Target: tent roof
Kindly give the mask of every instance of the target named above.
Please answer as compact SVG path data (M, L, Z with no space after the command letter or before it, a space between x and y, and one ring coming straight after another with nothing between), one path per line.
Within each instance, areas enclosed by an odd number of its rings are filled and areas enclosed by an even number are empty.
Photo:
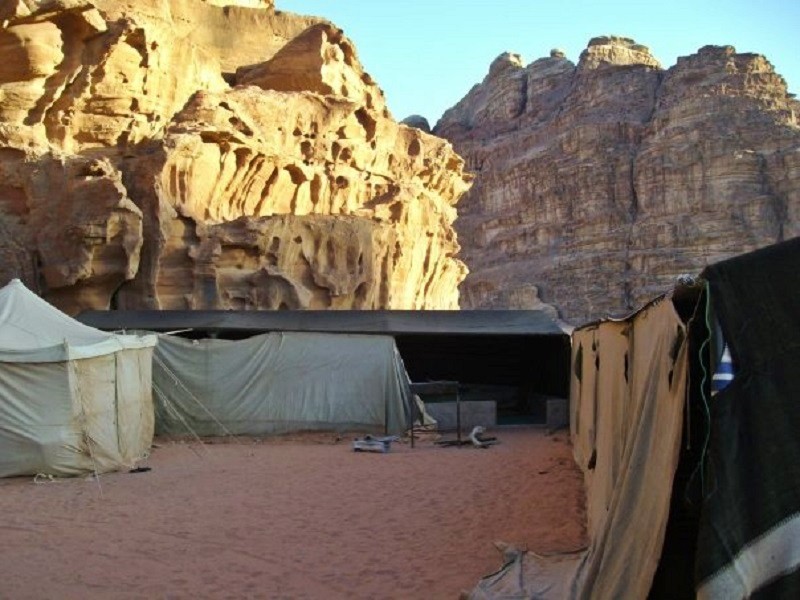
M435 310L420 311L408 310L352 310L246 311L145 311L86 311L77 316L82 322L106 330L145 330L161 332L188 329L209 332L220 332L250 334L271 331L292 331L405 335L549 335L563 336L567 335L547 312L532 310L469 310L457 311Z
M19 279L15 279L0 290L0 362L51 362L74 358L86 358L110 353L126 348L156 345L154 337L123 336L107 333L83 324L63 313L26 288Z

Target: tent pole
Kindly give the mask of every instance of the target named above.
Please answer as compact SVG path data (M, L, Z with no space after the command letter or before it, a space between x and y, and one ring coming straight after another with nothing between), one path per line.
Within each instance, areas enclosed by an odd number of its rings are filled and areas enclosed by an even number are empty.
M461 423L460 400L460 386L456 383L456 413L457 435L457 440L459 449L461 446Z
M409 394L411 395L411 404L409 412L410 418L410 428L411 446L412 450L415 446L415 439L414 428L415 414L417 409L417 405L416 400L413 394Z

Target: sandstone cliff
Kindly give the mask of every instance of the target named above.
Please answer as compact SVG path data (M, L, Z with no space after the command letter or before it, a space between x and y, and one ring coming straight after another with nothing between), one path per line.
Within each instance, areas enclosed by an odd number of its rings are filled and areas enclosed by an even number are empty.
M526 66L518 55L503 54L494 61L485 79L442 117L433 132L450 140L476 176L473 188L459 203L458 235L470 273L462 287L462 307L529 307L543 300L557 306L563 318L575 322L625 312L671 287L679 273L697 274L705 264L800 234L800 106L787 92L785 83L763 56L737 53L732 47L705 47L664 71L646 48L626 38L604 37L591 40L576 66L557 51Z
M470 185L461 160L444 141L393 120L378 87L360 65L353 44L329 22L278 11L269 0L13 0L0 7L0 267L0 284L16 276L60 307L72 313L88 308L455 308L466 267L454 257L460 251L452 225L456 201Z

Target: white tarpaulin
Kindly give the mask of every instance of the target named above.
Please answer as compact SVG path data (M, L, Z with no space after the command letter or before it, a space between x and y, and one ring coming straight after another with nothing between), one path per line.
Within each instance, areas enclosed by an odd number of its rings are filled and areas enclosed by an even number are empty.
M151 385L152 348L157 343L155 336L119 336L90 328L65 315L31 292L17 279L0 290L0 476L45 474L56 475L73 475L91 471L102 472L132 466L148 452L152 440L154 421Z
M303 430L372 430L399 433L407 427L411 395L408 378L392 336L304 333L270 333L239 341L207 339L194 341L162 335L155 355L154 381L158 433L178 435L216 435L235 434L256 435Z

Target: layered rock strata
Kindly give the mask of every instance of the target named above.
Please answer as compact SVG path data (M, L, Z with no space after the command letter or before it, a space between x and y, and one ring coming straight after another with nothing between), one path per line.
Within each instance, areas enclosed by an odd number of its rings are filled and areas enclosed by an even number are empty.
M733 47L707 46L664 71L648 49L627 38L604 37L591 40L576 66L559 51L525 66L518 55L503 54L492 63L487 77L441 118L433 132L450 140L476 175L475 185L459 204L458 232L470 273L462 287L462 307L529 307L543 300L556 306L565 320L579 322L628 311L671 287L679 274L697 274L708 263L800 234L800 105L787 91L786 84L762 55L737 53Z
M378 87L360 65L353 45L335 26L320 20L276 11L271 2L182 0L17 0L3 5L0 55L0 283L17 276L61 308L73 313L89 308L226 309L337 308L455 308L466 267L454 257L460 251L452 225L456 201L470 185L461 160L444 141L393 120Z

